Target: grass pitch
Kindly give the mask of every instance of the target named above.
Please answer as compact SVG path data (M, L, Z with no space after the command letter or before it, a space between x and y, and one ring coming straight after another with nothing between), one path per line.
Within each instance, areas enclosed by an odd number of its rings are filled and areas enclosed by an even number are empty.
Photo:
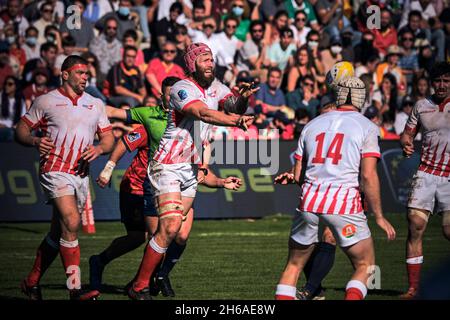
M257 220L195 220L189 243L181 261L176 265L171 275L171 281L176 293L176 299L211 299L268 300L273 299L275 287L287 257L287 243L292 217L285 215L276 215ZM20 282L27 274L31 268L37 246L48 231L49 223L0 223L0 299L24 299L19 287ZM407 224L404 214L388 214L388 218L397 230L397 240L388 243L385 236L375 224L373 217L369 217L370 226L375 240L377 264L381 271L381 289L369 291L368 299L394 299L407 288L405 261L405 243L407 231ZM119 258L106 267L104 275L105 286L101 300L127 300L122 288L134 275L139 265L143 252L143 247ZM121 222L96 222L97 233L93 235L80 234L82 282L88 284L88 258L93 254L97 254L109 245L112 239L125 233ZM450 245L443 237L441 231L441 217L435 216L430 221L424 240L424 274L436 266L448 255ZM343 299L345 286L352 272L350 263L341 251L337 249L334 267L324 281L327 299ZM58 257L41 281L44 299L67 299L68 295L65 289L65 277L60 259ZM303 275L298 286L304 283ZM156 299L167 299L159 295Z

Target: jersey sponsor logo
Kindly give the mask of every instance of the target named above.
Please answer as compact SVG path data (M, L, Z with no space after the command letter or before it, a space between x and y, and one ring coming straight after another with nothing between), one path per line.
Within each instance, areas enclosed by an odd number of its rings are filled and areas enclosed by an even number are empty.
M356 233L357 229L355 225L351 224L348 224L344 226L342 230L342 234L345 238L349 238L353 237Z
M181 90L177 92L179 93L177 93L179 97L181 100L185 100L188 96L187 92L185 92L187 91L183 89Z
M141 138L141 134L137 132L135 133L131 133L126 136L128 141L131 143Z
M87 110L92 110L94 106L95 105L87 105L83 104L82 107L89 109Z

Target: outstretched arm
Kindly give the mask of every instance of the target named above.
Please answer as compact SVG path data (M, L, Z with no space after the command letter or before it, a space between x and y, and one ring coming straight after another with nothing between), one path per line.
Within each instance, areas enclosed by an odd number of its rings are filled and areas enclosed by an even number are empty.
M109 184L113 170L118 162L123 156L126 152L127 150L125 145L121 138L120 138L110 156L108 162L106 163L104 168L99 175L96 181L99 186L103 188L107 185Z

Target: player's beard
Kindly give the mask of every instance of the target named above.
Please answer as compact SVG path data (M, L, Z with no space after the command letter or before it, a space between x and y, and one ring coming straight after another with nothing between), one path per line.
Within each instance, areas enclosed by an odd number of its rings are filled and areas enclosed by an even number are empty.
M215 78L215 68L211 68L211 73L209 73L207 77L205 74L205 70L207 69L200 69L198 65L197 67L197 71L195 71L193 75L194 79L198 82L200 86L204 88L208 88L211 85Z

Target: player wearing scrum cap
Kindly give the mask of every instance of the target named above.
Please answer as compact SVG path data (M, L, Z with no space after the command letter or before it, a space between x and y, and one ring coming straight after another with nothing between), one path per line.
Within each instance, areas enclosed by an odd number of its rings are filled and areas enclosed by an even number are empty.
M17 125L16 138L22 144L36 147L40 154L40 183L53 207L53 216L50 231L38 248L33 268L22 284L22 290L30 299L37 300L42 299L39 283L40 279L59 253L68 279L66 283L71 299L85 300L95 298L99 295L99 291L81 292L80 261L80 249L77 235L81 219L81 213L85 204L89 186L88 168L90 163L102 154L111 152L114 142L110 123L106 115L104 102L84 92L88 76L88 62L81 57L72 55L66 58L61 67L62 86L37 98ZM42 139L31 134L34 129L40 129L44 134ZM93 145L95 134L99 136L100 144Z
M180 229L184 218L192 206L197 187L197 171L203 169L204 162L202 158L203 150L209 143L209 137L212 125L233 126L245 129L253 122L253 117L242 115L246 110L248 97L257 91L248 84L244 84L235 95L224 85L215 79L214 72L215 66L211 50L208 46L202 43L195 43L188 46L184 57L189 75L186 79L177 82L170 91L170 108L167 126L158 148L149 164L148 175L156 201L159 220L159 228L146 247L142 261L134 281L127 294L130 298L136 300L149 299L149 281L152 274ZM218 110L224 108L227 113Z
M345 299L352 300L363 299L367 292L366 282L369 276L368 270L375 262L374 247L367 221L362 208L358 178L360 174L365 188L366 198L374 213L376 222L386 233L389 240L395 239L395 230L382 214L379 184L376 166L380 153L378 142L378 128L359 112L365 100L366 93L364 84L360 79L353 77L346 77L337 84L336 110L321 115L307 124L301 134L295 156L296 160L294 172L295 182L299 182L302 165L302 157L306 157L307 168L297 213L292 226L289 244L289 257L276 289L276 299L294 300L296 296L296 286L298 278L318 241L318 226L320 220L330 227L339 245L351 261L355 271L347 285Z

